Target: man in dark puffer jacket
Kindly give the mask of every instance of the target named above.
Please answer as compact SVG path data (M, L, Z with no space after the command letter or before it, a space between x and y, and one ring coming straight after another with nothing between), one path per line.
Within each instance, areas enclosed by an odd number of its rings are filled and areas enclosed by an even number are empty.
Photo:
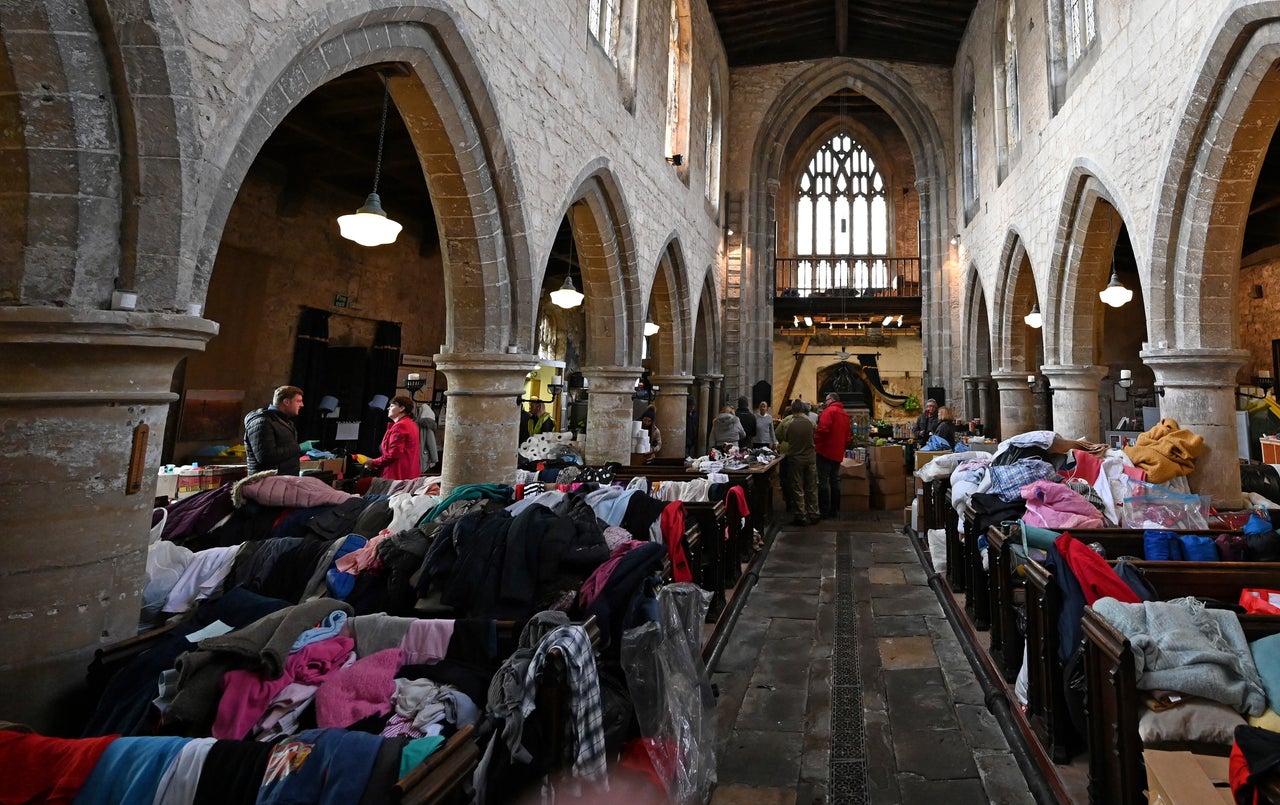
M303 394L301 389L295 386L281 386L274 391L272 405L252 411L244 419L247 468L250 475L261 471L275 469L279 475L299 475L301 454L294 420L303 406Z

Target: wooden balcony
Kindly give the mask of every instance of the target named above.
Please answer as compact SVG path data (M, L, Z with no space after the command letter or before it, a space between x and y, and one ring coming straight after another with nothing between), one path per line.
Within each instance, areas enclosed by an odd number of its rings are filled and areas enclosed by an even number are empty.
M828 256L778 258L775 262L775 319L781 321L804 315L907 315L918 321L921 310L920 257L889 257L878 255L832 255Z

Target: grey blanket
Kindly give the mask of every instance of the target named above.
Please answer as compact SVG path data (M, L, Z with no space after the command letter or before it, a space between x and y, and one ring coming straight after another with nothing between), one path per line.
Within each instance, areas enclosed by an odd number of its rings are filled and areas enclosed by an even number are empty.
M1128 638L1135 655L1138 688L1146 690L1172 690L1223 703L1246 715L1261 715L1267 707L1265 694L1246 639L1235 614L1226 610L1210 610L1191 598L1136 604L1121 603L1111 598L1102 598L1092 605L1096 613Z

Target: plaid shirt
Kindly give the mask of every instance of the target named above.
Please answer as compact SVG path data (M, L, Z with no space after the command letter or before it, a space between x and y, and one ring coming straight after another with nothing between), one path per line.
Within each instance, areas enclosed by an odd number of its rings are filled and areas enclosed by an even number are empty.
M1024 486L1043 478L1054 481L1061 480L1051 464L1041 459L1035 458L1023 458L1013 464L989 467L993 483L988 492L999 495L1003 501L1012 502L1021 499L1020 489Z
M599 683L591 642L584 629L575 623L556 628L540 642L526 671L522 712L527 717L536 707L536 676L552 648L560 649L565 659L572 717L567 727L575 739L573 774L578 778L597 781L606 780L606 760Z

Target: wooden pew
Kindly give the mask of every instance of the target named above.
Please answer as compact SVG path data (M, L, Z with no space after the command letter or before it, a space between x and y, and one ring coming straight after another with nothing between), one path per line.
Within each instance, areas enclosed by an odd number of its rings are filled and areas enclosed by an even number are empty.
M1082 623L1086 640L1086 669L1088 688L1089 801L1098 805L1137 805L1148 802L1144 792L1147 780L1142 756L1143 746L1138 731L1143 696L1137 687L1133 653L1128 639L1087 607ZM1280 616L1262 615L1240 615L1239 619L1247 639L1251 641L1280 631Z
M990 653L1004 676L1009 682L1015 677L1021 664L1023 639L1016 626L1016 607L1025 593L1025 580L1015 572L1014 552L1007 548L1022 543L1020 525L1015 522L1006 529L993 525L988 531L988 593ZM1143 529L1121 528L1101 528L1097 529L1064 529L1086 545L1097 542L1102 544L1110 558L1125 556L1144 557ZM1224 532L1197 530L1173 530L1177 534L1215 534Z
M1058 659L1059 630L1058 620L1062 605L1061 597L1051 573L1041 564L1030 559L1027 564L1027 599L1028 721L1055 763L1067 763L1071 757L1073 730L1066 712L1063 669ZM1197 595L1233 604L1245 587L1270 588L1280 586L1280 563L1244 562L1180 562L1139 560L1133 564L1144 571L1146 579L1164 600Z

